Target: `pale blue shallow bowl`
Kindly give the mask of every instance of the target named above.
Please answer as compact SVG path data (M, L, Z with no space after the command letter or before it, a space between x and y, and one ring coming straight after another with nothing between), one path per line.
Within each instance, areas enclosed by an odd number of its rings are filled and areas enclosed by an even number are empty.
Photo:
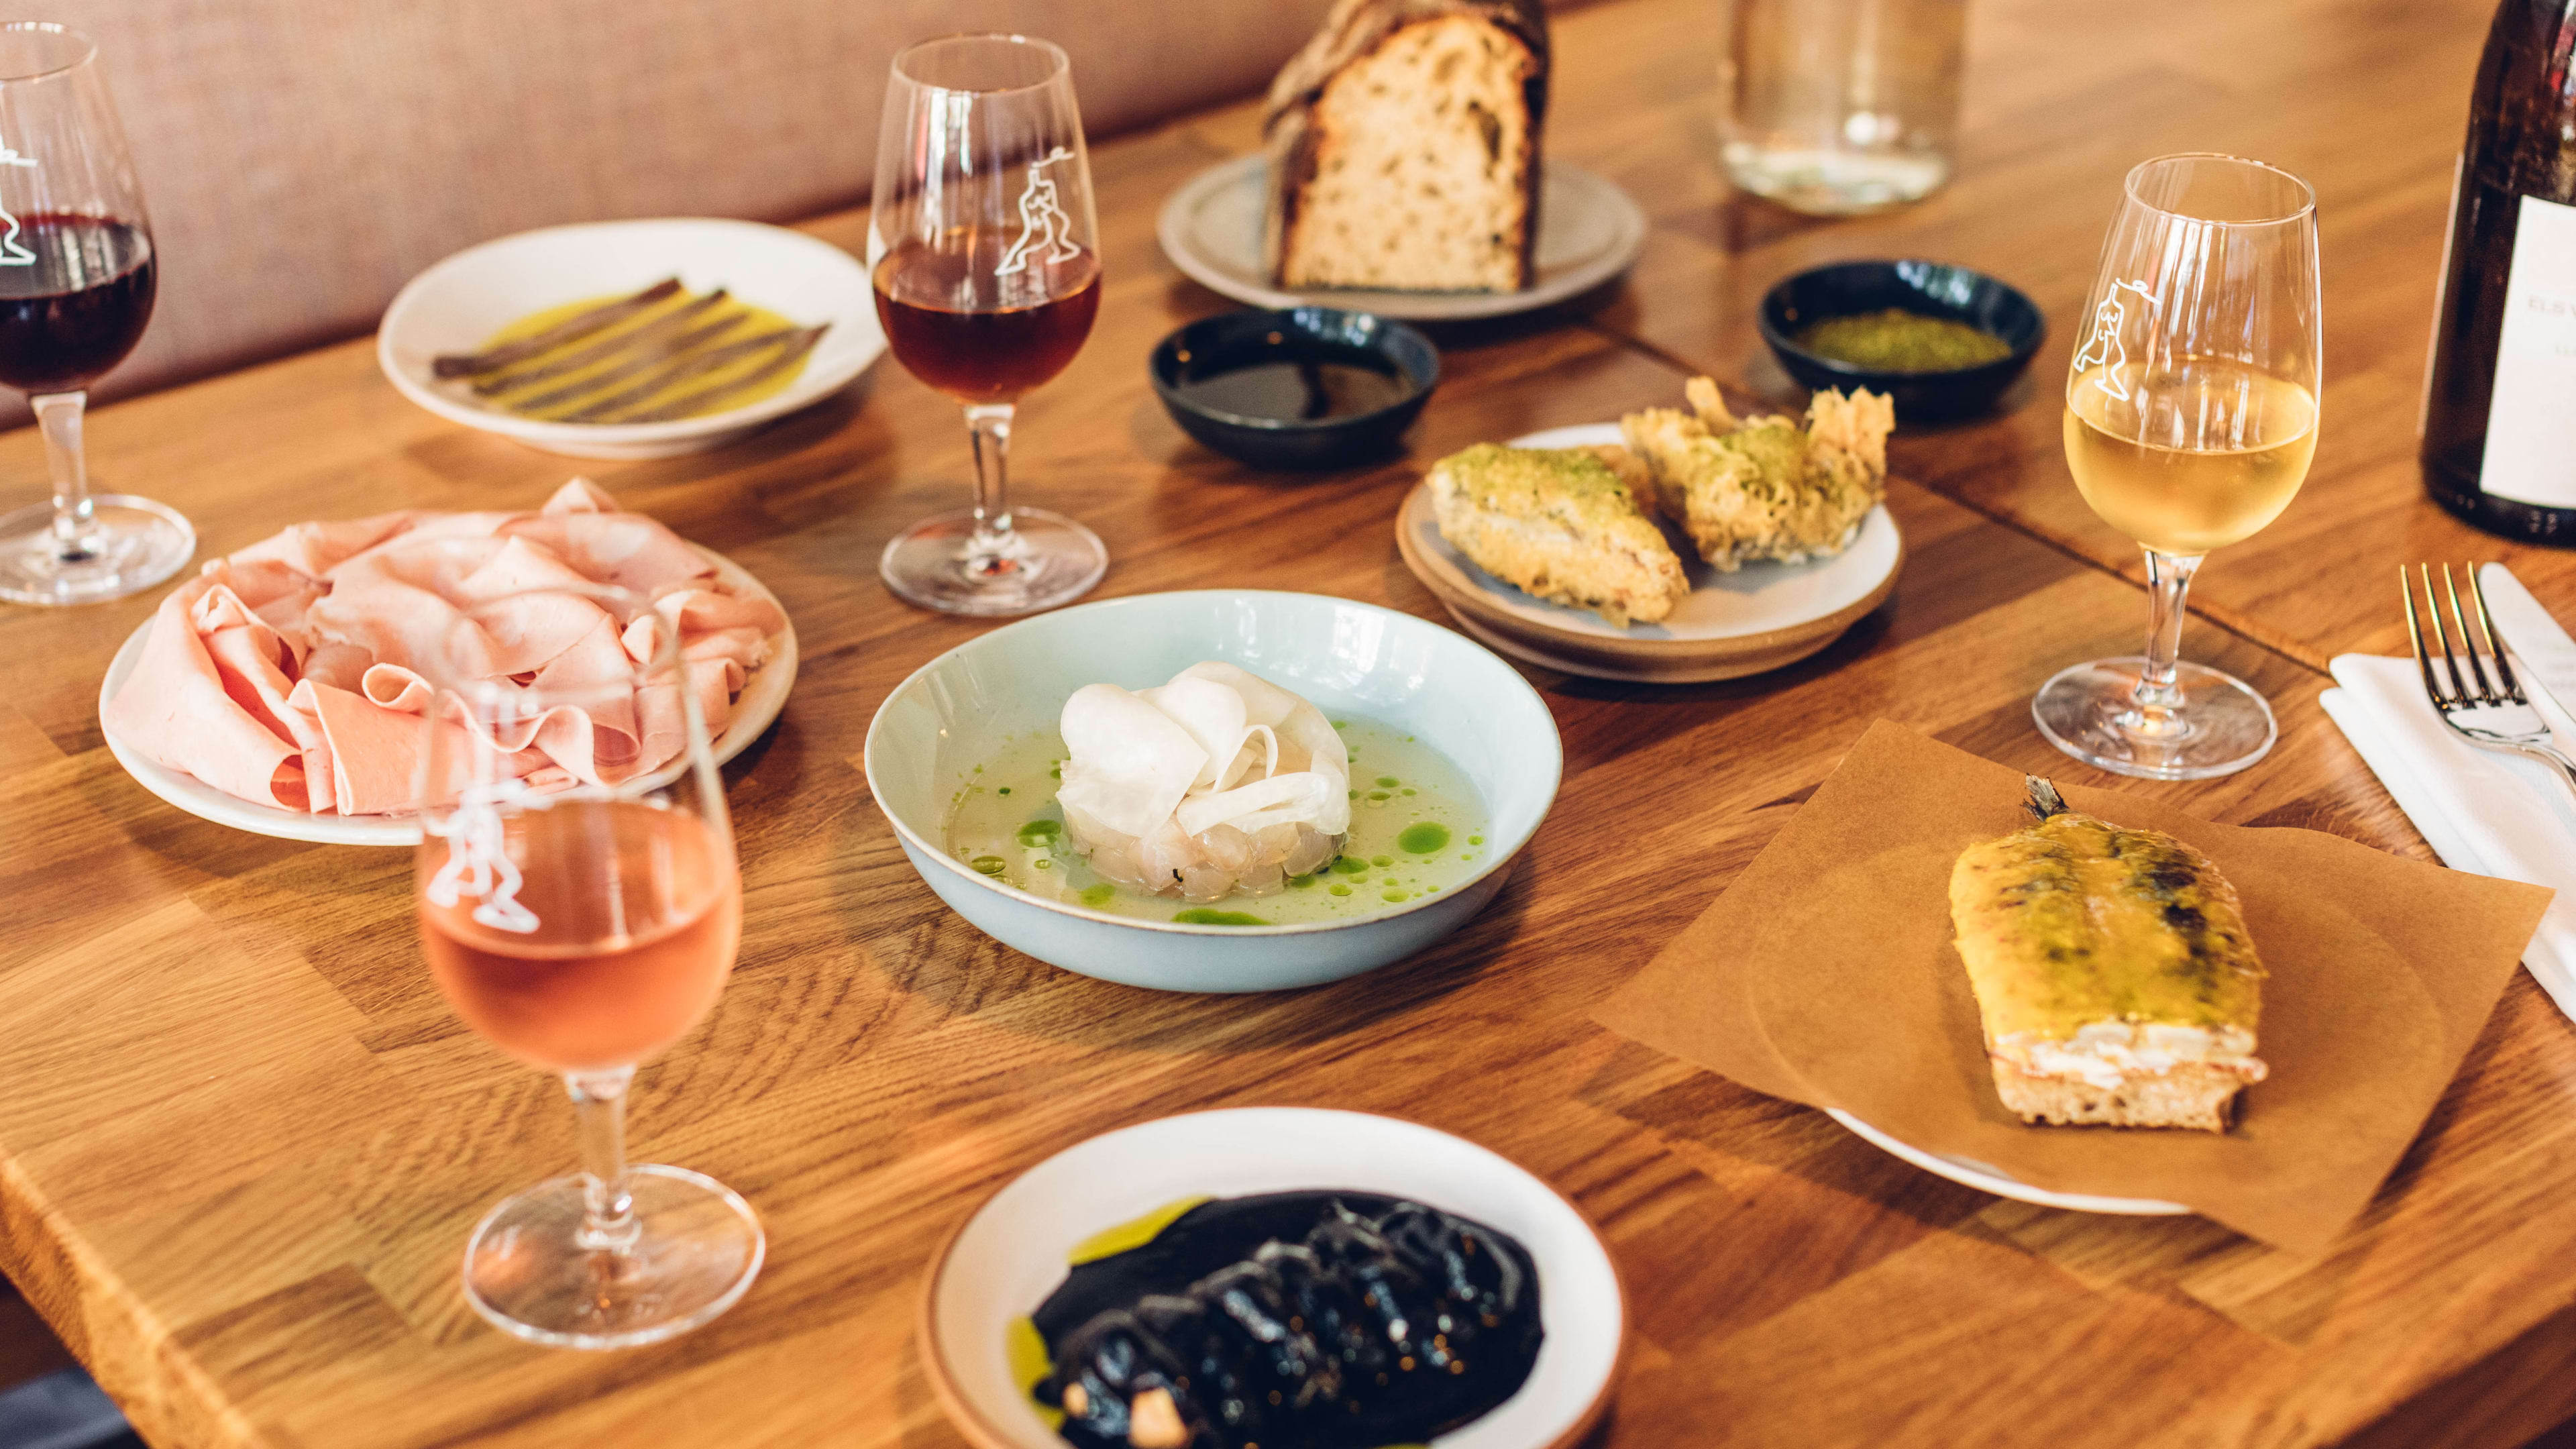
M868 785L915 868L942 900L987 934L1031 956L1084 975L1146 988L1200 992L1247 992L1295 988L1340 979L1403 959L1455 930L1490 902L1553 802L1562 772L1562 746L1547 704L1512 667L1467 637L1409 615L1340 598L1278 592L1215 590L1124 597L1037 615L975 638L922 666L887 698L871 723L864 752ZM958 790L1007 736L1053 726L1068 695L1093 681L1140 688L1162 683L1193 663L1213 659L1236 664L1310 699L1329 716L1358 715L1416 736L1455 763L1484 797L1488 859L1480 873L1442 892L1349 921L1252 927L1201 926L1130 919L1034 896L975 872L944 849L946 813Z

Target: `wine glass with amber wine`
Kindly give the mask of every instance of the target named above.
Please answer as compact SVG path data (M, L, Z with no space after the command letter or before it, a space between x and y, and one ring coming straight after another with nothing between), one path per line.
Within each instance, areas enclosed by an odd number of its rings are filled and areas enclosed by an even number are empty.
M917 44L894 57L880 142L870 244L875 300L892 353L916 378L964 406L978 479L973 507L927 519L888 542L880 573L897 595L931 609L973 615L1016 615L1060 605L1088 591L1106 571L1106 551L1097 535L1067 517L1010 503L1005 468L1016 401L1066 368L1088 336L1098 308L1101 269L1084 140L1065 53L1049 42L1013 35L964 35Z
M157 255L136 175L91 42L77 31L43 21L0 24L0 384L26 393L43 438L52 482L52 501L0 514L0 598L30 604L75 604L126 596L169 578L194 555L195 535L187 520L168 506L136 496L93 494L88 483L83 435L86 389L125 358L144 334L157 291Z
M2146 161L2132 170L2104 247L2066 387L2064 447L2077 488L2098 516L2142 544L2152 596L2145 654L2078 664L2049 679L2032 704L2039 729L2063 751L2107 771L2152 779L2197 779L2233 773L2264 757L2277 733L2265 698L2244 680L2177 657L2186 590L2207 553L2264 529L2289 505L2308 472L2317 439L2321 308L2314 195L2305 182L2271 166L2227 156L2189 153Z
M491 597L423 630L443 679L428 707L417 790L424 830L414 879L425 952L435 983L467 1025L514 1058L563 1078L577 1112L580 1170L511 1195L485 1215L468 1243L463 1279L470 1304L490 1322L519 1338L560 1347L617 1348L659 1341L714 1318L746 1292L765 1255L764 1233L747 1203L720 1183L684 1168L624 1160L625 1102L637 1065L687 1035L713 1008L733 968L742 923L741 886L722 789L676 632L644 597L594 585Z

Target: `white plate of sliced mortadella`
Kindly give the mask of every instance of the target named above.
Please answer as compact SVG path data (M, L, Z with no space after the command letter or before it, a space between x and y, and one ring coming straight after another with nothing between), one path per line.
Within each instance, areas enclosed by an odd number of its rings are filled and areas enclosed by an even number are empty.
M113 658L101 690L101 723L114 756L151 794L202 818L262 835L325 843L406 846L418 843L413 777L429 690L399 640L424 637L419 611L468 607L508 578L576 578L641 594L679 634L681 654L720 763L742 752L779 716L797 669L796 636L776 598L745 570L575 478L533 511L459 513L411 509L352 520L301 524L219 560L170 594ZM565 744L531 765L532 788L567 788L647 777L677 765L675 742L600 739L611 723L584 721L590 728L547 733Z

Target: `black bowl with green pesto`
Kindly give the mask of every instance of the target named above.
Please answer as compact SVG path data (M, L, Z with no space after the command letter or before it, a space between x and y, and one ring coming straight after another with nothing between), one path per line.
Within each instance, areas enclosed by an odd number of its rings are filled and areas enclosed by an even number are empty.
M1867 389L1890 395L1900 421L1945 421L1988 410L2026 368L2046 335L2043 315L2027 296L2007 284L1966 267L1921 260L1843 262L1792 275L1770 290L1758 311L1760 332L1789 375L1809 388Z

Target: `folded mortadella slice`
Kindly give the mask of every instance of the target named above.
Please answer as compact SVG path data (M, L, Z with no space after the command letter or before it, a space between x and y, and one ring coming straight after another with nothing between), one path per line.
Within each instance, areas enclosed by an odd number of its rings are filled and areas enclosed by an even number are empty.
M308 807L302 752L294 742L254 717L233 697L191 616L197 602L219 585L211 575L201 575L176 589L162 601L132 673L103 712L102 723L121 741L159 763L242 799L294 811Z

